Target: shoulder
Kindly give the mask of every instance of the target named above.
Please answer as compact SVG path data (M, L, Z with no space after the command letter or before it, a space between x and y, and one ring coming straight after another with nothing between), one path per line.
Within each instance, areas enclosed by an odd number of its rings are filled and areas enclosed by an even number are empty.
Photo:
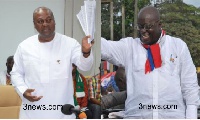
M168 35L166 35L166 45L167 45L169 49L175 50L176 52L180 54L184 53L185 50L188 50L188 47L186 43L181 39L177 37L173 37Z
M123 38L119 41L123 41L126 45L128 47L134 47L140 45L141 45L140 38L126 37L128 38Z
M29 47L31 44L31 46L35 44L36 44L36 43L38 39L38 34L36 35L32 35L34 36L29 37L23 41L19 44L19 47Z
M38 35L39 34L35 35L29 37L20 43L20 45L24 45L29 44L37 40L38 39Z
M181 38L175 37L168 35L166 35L166 39L168 42L173 43L180 46L184 45L185 47L186 44Z
M71 42L69 43L73 42L77 42L77 40L71 37L58 33L56 33L56 37L60 38L61 41L66 42Z
M134 43L138 43L139 41L138 42L139 38L127 37L125 38L123 38L118 41L121 42L122 42L126 44L129 44L132 43L130 44Z
M101 38L102 41L117 42L121 42L125 43L129 42L133 42L133 38L131 37L122 38L119 40L114 40L116 41L110 40L108 40L102 37Z
M127 37L125 38L123 38L117 41L107 40L103 38L100 40L104 40L102 41L106 43L108 42L109 44L124 48L128 48L133 46L137 46L139 42L140 45L140 39L139 38Z

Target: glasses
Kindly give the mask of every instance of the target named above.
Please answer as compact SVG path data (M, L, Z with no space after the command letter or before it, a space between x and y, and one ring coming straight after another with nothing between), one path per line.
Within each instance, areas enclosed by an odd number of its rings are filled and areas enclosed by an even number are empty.
M139 30L145 29L146 30L150 30L158 21L159 23L159 20L154 23L152 24L145 24L143 25L137 24L136 29Z
M37 19L39 20L33 22L37 22L36 23L41 25L44 24L44 22L49 23L51 23L53 19L51 18L46 18L48 19L43 20L45 19Z

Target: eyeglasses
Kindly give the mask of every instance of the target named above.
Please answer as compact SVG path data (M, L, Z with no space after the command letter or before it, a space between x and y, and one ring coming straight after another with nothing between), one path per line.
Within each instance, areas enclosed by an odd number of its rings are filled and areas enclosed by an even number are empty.
M37 22L36 23L41 25L44 24L44 22L49 23L51 23L53 19L51 18L46 18L48 19L43 20L45 19L37 19L39 20L33 22Z
M160 20L156 21L155 23L151 24L145 24L143 25L137 24L136 29L139 30L143 29L148 30L150 30L156 23L160 21Z

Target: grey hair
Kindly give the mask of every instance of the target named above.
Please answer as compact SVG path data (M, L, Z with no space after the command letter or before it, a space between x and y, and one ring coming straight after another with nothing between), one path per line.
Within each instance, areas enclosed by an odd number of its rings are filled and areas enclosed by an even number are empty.
M52 11L50 11L52 10L48 8L43 6L44 7L39 7L34 10L33 15L33 20L34 20L36 13L37 13L42 10L44 10L48 11L53 19L54 19L54 16Z

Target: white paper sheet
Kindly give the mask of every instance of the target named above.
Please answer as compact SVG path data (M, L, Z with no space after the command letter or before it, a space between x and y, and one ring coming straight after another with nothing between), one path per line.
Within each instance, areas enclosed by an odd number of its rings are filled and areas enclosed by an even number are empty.
M81 6L81 10L80 11L77 15L77 17L79 21L84 33L85 33L86 36L89 35L92 37L89 39L88 38L88 43L92 43L90 42L94 39L95 27L95 19L96 5L96 1L94 0L85 0L84 3L84 4L85 5Z

